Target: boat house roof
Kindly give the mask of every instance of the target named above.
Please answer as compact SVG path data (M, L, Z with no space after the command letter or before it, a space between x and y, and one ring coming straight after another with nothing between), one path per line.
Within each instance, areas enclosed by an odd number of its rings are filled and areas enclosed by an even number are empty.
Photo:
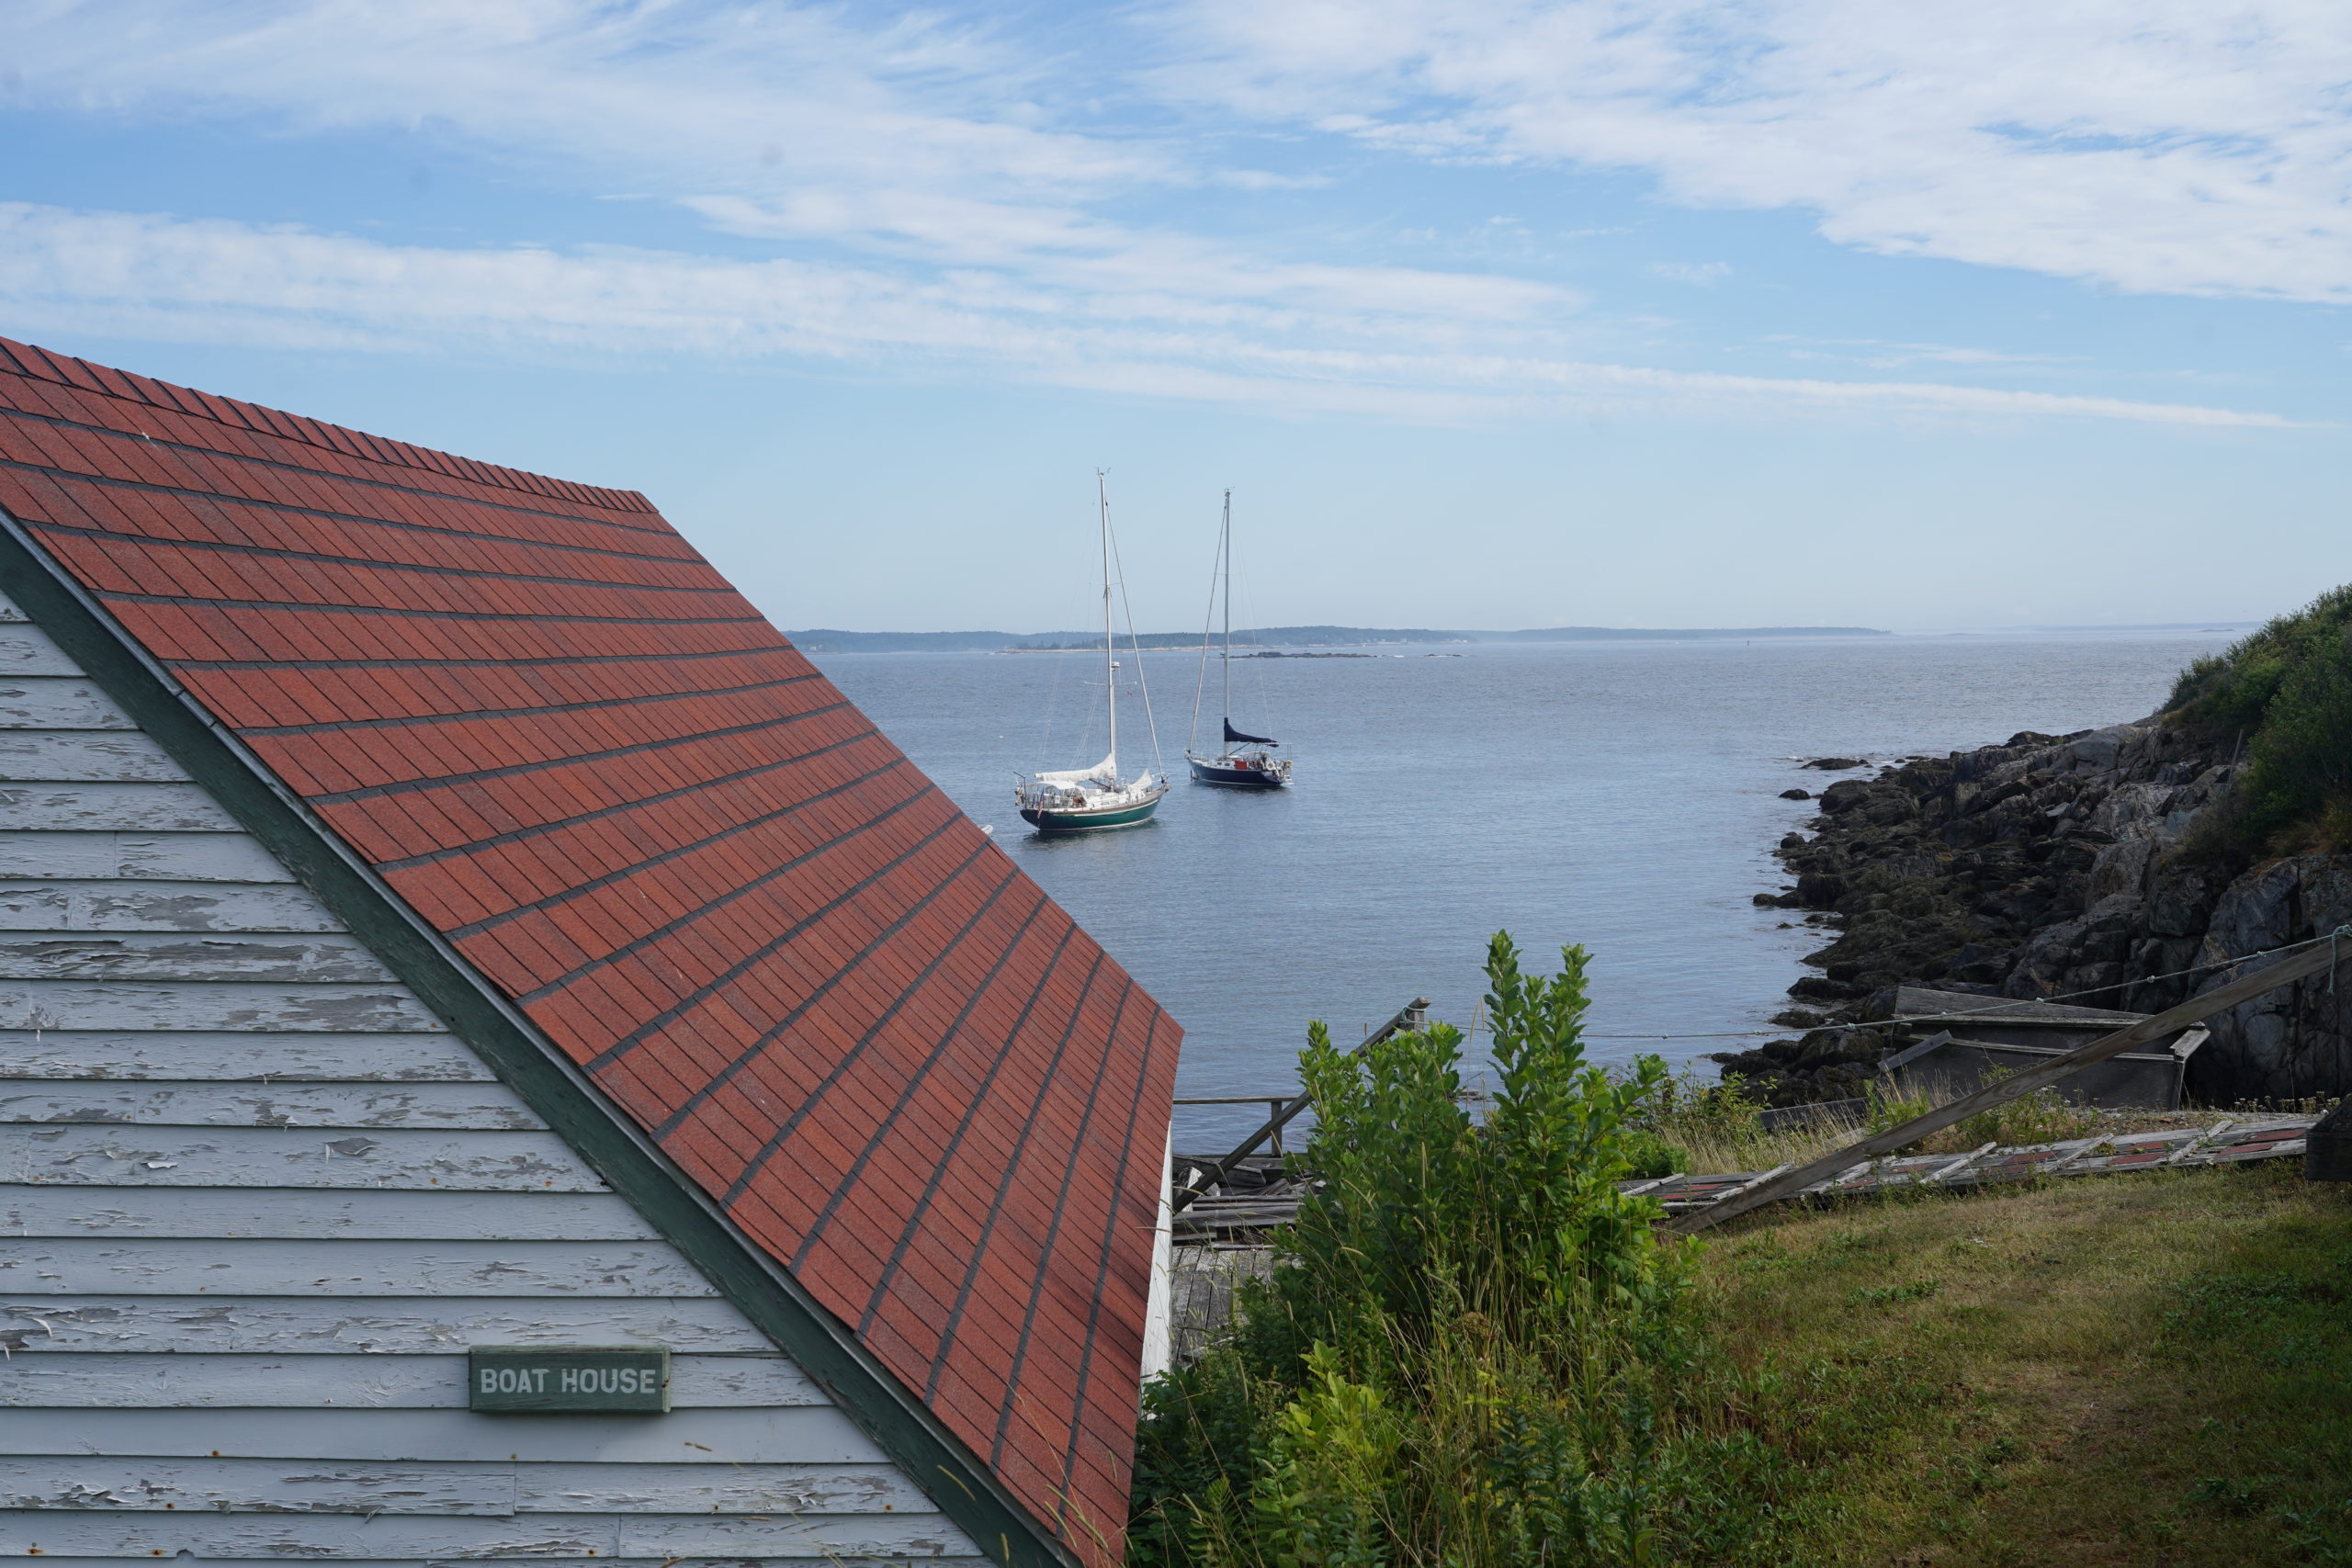
M640 496L498 468L119 372L0 339L0 559L15 598L605 1174L769 1329L991 1551L1010 1561L1109 1562L1120 1553L1178 1026Z

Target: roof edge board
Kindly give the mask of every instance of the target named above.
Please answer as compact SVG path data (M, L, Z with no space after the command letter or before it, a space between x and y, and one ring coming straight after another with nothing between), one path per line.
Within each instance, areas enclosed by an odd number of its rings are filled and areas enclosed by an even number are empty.
M616 1191L807 1371L989 1557L1012 1568L1082 1568L1080 1563L968 1448L769 1254L757 1245L565 1055L164 669L46 551L14 513L0 508L0 578L10 598L200 784L363 941Z

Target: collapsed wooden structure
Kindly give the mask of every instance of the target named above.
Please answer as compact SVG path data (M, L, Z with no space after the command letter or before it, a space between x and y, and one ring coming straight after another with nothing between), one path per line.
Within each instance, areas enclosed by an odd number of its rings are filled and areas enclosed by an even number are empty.
M2301 1156L2319 1116L2279 1114L2219 1120L2209 1126L2103 1134L2037 1145L1981 1147L1972 1153L1893 1156L1866 1160L1795 1190L1800 1199L1852 1197L1905 1188L1954 1189L2048 1178L2119 1174L2154 1168L2222 1165ZM1312 1182L1308 1176L1269 1168L1251 1185L1217 1189L1175 1217L1173 1235L1177 1247L1265 1246L1272 1227L1291 1222ZM1728 1197L1752 1190L1787 1167L1767 1171L1690 1173L1622 1182L1621 1190L1654 1200L1668 1216L1703 1210ZM1178 1156L1178 1171L1199 1163L1198 1158Z
M1877 1071L1902 1093L1953 1100L1998 1077L2040 1066L2117 1030L2143 1022L2150 1014L1905 987L1897 991L1895 1012L1911 1043L1879 1062ZM2121 1053L2082 1069L2054 1087L2060 1097L2071 1102L2112 1109L2176 1110L2181 1106L2189 1062L2209 1038L2205 1026L2195 1023L2146 1050Z

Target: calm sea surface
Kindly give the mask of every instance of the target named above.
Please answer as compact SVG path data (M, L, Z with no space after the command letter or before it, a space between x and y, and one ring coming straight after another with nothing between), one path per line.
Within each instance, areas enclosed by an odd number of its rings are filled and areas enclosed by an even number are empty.
M1996 743L2020 728L2066 732L2147 715L2181 665L2238 634L2167 632L1961 636L1796 641L1474 646L1370 658L1260 659L1235 662L1237 722L1277 736L1297 764L1294 789L1262 795L1192 785L1182 775L1196 665L1191 654L1147 655L1162 756L1177 783L1150 827L1051 840L1030 834L1010 800L1016 773L1088 765L1102 754L1101 662L1079 654L827 654L825 671L1165 1005L1187 1030L1179 1095L1273 1093L1291 1088L1306 1021L1322 1018L1345 1044L1419 993L1457 1023L1471 1018L1487 935L1507 928L1537 963L1574 942L1592 950L1593 1035L1690 1035L1762 1029L1818 937L1749 899L1781 884L1770 849L1814 808L1777 794L1848 776L1796 770L1802 757L1834 754L1885 759ZM1741 1041L1594 1039L1595 1058L1613 1062L1650 1049L1683 1062ZM1247 1131L1248 1111L1206 1107L1180 1112L1180 1144ZM1126 771L1151 757L1139 704L1123 684L1121 754Z

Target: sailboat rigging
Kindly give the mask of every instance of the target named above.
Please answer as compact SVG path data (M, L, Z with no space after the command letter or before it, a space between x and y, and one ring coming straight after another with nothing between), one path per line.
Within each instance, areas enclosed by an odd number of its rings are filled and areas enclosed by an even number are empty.
M1272 755L1276 739L1237 729L1232 721L1231 489L1225 491L1216 563L1212 578L1211 621L1221 604L1223 611L1223 631L1219 652L1223 681L1222 743L1218 751L1204 756L1197 750L1199 721L1205 687L1205 671L1210 645L1207 625L1204 628L1187 761L1193 782L1227 787L1270 789L1284 787L1289 781L1293 761Z
M1118 761L1118 665L1114 640L1113 584L1116 550L1107 498L1107 470L1098 469L1098 505L1102 566L1103 652L1108 715L1108 755L1091 768L1037 773L1015 787L1015 805L1022 818L1044 835L1135 827L1148 821L1170 785L1164 773L1152 767L1141 770L1132 780L1121 782ZM1144 680L1142 657L1129 612L1129 634L1136 663L1136 680L1143 695L1146 719L1156 759L1158 743Z

